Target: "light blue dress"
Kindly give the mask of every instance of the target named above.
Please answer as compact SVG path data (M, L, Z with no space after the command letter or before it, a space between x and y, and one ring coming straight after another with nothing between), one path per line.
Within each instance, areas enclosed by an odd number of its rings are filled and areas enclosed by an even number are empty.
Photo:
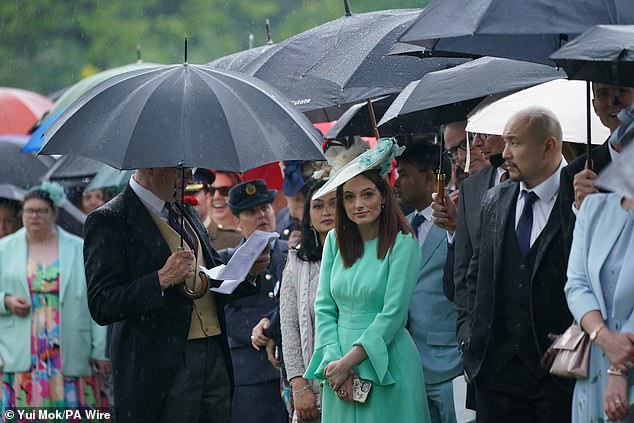
M588 379L577 381L574 392L573 400L572 421L576 423L607 423L608 419L605 415L603 401L608 379L607 371L610 366L609 361L599 346L592 344L589 363ZM625 260L632 260L634 257L626 257L626 252L634 240L634 211L620 210L627 215L627 221L601 269L599 274L603 297L606 307L607 315L606 324L611 331L620 331L624 322L612 318L614 309L615 289ZM634 422L634 410L632 410L627 420L621 422ZM630 391L634 380L630 374Z

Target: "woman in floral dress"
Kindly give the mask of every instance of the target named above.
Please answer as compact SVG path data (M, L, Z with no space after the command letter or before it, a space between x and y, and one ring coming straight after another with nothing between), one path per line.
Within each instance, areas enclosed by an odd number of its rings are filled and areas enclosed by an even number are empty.
M64 198L63 190L59 185L46 183L31 190L25 197L23 205L23 228L15 233L0 240L0 356L4 364L0 377L1 384L0 401L3 411L8 408L38 407L71 408L104 408L108 406L93 375L93 371L108 372L111 364L105 358L105 327L100 327L91 319L88 309L81 239L70 234L55 225L57 208Z

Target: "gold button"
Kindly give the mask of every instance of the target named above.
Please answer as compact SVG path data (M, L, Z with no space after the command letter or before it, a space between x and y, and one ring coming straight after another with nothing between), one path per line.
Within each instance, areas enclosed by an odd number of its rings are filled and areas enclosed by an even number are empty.
M285 236L289 236L290 232L291 231L287 228L288 229L284 229L283 234Z
M275 296L274 292L269 292L268 295L269 298L274 299L275 297Z
M266 274L265 278L268 282L269 281L272 279L272 275L270 274Z

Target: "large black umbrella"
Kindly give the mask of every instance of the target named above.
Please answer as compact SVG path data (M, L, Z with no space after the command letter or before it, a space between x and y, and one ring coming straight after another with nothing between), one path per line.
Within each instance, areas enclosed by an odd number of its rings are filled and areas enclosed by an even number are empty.
M599 24L634 24L634 9L630 0L542 0L520 1L498 0L433 0L420 15L417 21L403 33L399 41L424 46L437 52L481 56L497 56L548 64L553 64L549 57L553 52L592 26Z
M516 91L556 79L565 78L564 73L546 65L500 58L484 57L453 68L427 74L423 78L408 85L394 101L383 116L378 126L400 124L406 127L424 124L435 126L447 123L466 119L467 114L486 97Z
M10 142L0 141L0 156L2 159L2 165L0 168L0 184L10 184L22 188L29 188L40 183L48 168L44 162L31 154L22 152L20 145Z
M273 42L260 46L247 49L221 57L210 62L206 65L215 69L227 70L241 72L252 62L266 51L275 46Z
M365 99L400 92L410 81L421 78L425 73L446 68L461 62L455 59L444 59L436 58L423 60L413 57L389 56L388 52L398 37L419 14L421 10L386 10L374 12L347 15L296 35L268 49L244 68L245 72L269 83L282 91L303 112L321 110L341 106L340 110L327 117L337 117L350 105Z
M588 30L553 54L550 58L563 67L570 79L580 79L616 85L634 86L634 25L598 25Z
M118 169L183 166L242 172L277 160L323 160L320 134L304 116L300 113L278 92L264 83L248 76L232 72L215 70L205 66L183 64L136 70L114 76L93 88L65 110L44 135L47 140L40 154L74 154L94 159Z

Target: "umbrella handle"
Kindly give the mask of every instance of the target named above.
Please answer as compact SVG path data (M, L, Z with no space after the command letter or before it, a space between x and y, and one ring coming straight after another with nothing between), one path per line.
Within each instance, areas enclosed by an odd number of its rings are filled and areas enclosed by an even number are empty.
M439 205L445 205L444 190L445 192L444 185L444 174L439 172L437 175L437 201Z
M198 299L205 295L208 289L208 280L205 274L200 271L199 276L201 280L201 285L200 290L196 291L190 289L185 281L183 283L181 286L181 291L185 297L192 299Z

